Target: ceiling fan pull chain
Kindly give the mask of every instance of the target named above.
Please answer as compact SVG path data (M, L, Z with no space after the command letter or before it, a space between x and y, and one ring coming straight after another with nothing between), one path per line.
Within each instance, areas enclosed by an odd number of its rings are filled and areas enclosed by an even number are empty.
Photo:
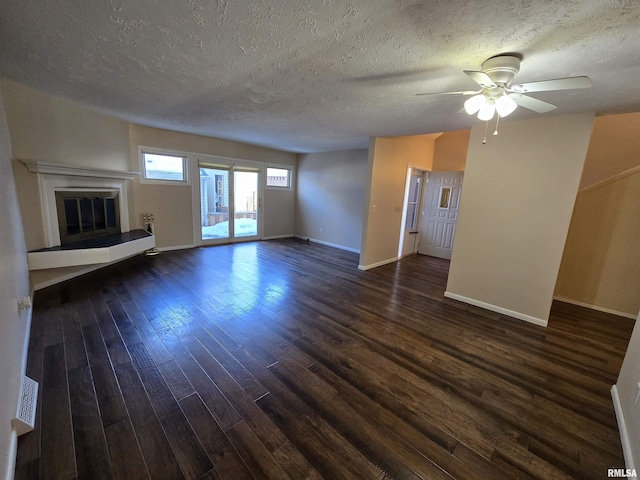
M501 115L497 115L497 118L495 130L493 133L494 136L498 135L498 127L500 116Z
M482 143L483 145L486 144L487 139L486 137L488 129L489 120L486 121L485 131Z

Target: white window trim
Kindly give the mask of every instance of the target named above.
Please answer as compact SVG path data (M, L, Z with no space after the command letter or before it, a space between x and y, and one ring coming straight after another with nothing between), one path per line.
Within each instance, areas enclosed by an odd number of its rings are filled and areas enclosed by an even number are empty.
M190 171L191 157L191 153L183 151L173 150L144 146L138 146L138 152L140 175L140 183L143 184L168 185L185 186L190 186L192 176ZM180 157L183 157L183 168L184 180L160 180L147 178L144 166L143 153L165 155Z
M275 190L292 191L294 188L294 166L291 165L267 163L265 166L265 179L264 183L265 185L265 189L271 190ZM269 168L282 169L289 170L289 186L285 187L279 186L269 186L267 183L267 173Z

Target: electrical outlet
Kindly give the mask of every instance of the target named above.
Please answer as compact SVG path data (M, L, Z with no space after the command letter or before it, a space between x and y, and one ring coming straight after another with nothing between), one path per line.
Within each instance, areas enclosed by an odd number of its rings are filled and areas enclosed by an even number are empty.
M640 402L640 382L638 382L637 387L635 398L635 402L634 403L637 407Z
M22 298L22 299L17 301L18 307L18 311L20 312L23 310L27 310L31 308L31 300L30 296L27 296Z

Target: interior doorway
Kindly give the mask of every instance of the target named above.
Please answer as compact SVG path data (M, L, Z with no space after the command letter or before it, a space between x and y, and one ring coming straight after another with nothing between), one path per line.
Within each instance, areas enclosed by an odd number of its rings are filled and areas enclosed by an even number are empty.
M398 258L417 253L421 227L420 217L422 212L421 207L423 202L424 192L424 186L426 183L428 172L409 166L407 170L407 175L404 199L398 254Z

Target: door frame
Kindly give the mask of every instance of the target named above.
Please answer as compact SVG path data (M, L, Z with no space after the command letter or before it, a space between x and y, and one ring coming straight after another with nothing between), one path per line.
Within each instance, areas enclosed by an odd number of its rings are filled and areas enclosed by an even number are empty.
M265 163L235 158L202 154L193 154L192 171L192 205L193 223L192 221L194 246L204 246L261 240L263 235L263 206L264 193ZM227 166L229 173L229 238L202 240L201 209L200 197L201 193L200 171L200 160L205 162ZM257 235L248 237L233 237L233 223L235 211L234 196L235 183L234 174L236 170L242 170L242 167L258 171L257 230Z
M405 182L405 189L403 198L402 215L400 230L397 256L399 259L404 256L417 253L420 235L422 211L426 189L426 185L428 180L429 171L423 167L408 164ZM414 242L414 248L412 252L405 255L403 253L404 243L406 234L405 230L408 208L410 181L414 171L418 172L422 172L420 190L418 197L417 220L417 227L412 235L417 235L416 239Z

